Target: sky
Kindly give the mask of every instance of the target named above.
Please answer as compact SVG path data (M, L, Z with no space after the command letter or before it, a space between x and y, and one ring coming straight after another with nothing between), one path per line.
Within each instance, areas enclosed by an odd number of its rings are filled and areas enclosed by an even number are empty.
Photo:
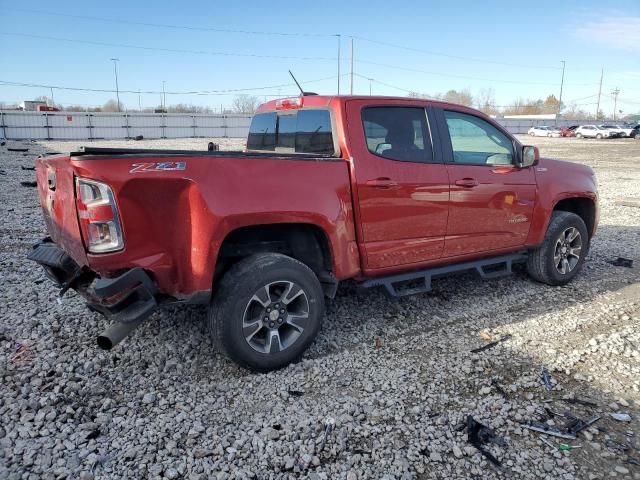
M116 96L113 58L117 58L118 80L121 103L130 108L158 106L164 81L167 104L184 103L220 108L229 106L236 93L256 94L261 100L298 93L287 71L292 70L306 91L335 95L338 87L338 41L340 37L340 93L350 93L350 43L354 38L353 94L406 96L409 91L432 95L452 89L468 89L474 95L492 88L497 105L508 105L517 98L534 99L560 94L563 59L566 63L562 101L595 113L601 70L604 69L601 110L613 112L612 90L619 88L617 109L627 113L640 113L640 0L618 0L613 3L592 0L519 2L511 1L476 2L471 0L443 1L267 1L122 1L96 2L61 0L55 2L0 0L0 101L17 102L52 93L56 103L97 106ZM108 91L104 92L67 90L60 87Z

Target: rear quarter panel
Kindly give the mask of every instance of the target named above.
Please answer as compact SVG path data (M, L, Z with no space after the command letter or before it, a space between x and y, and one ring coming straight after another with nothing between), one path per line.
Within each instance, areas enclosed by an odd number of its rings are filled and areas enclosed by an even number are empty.
M225 238L231 231L246 226L279 223L308 223L320 227L327 235L332 251L334 273L339 279L355 275L359 269L353 222L348 166L344 160L315 160L208 157L178 157L124 158L120 156L112 159L76 160L73 165L77 175L108 183L114 191L123 225L126 249L111 254L88 255L90 266L103 275L115 274L118 270L139 266L153 271L162 291L180 298L211 289L218 251ZM131 173L132 165L141 161L151 163L171 160L187 162L184 171L143 172Z

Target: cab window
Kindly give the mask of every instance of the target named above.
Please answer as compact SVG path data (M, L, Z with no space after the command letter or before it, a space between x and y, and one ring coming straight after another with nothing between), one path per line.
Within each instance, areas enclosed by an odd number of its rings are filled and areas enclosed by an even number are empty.
M425 108L407 107L369 107L362 110L362 118L367 147L370 152L376 155L393 160L416 162L433 162L433 157Z
M309 109L293 111L260 113L254 116L251 123L247 144L247 150L276 151L286 153L301 153L325 155L331 155L335 153L330 112L325 109Z
M514 158L513 144L510 138L487 121L473 115L452 111L444 111L446 122L450 136L453 153L453 163L457 164L478 165L512 165Z

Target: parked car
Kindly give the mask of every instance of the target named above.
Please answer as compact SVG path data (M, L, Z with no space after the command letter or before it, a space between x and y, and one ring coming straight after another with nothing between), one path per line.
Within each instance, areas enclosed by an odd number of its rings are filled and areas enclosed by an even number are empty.
M623 132L623 136L627 137L634 138L640 129L640 125L624 125L619 127L622 132Z
M575 131L576 137L581 138L595 138L599 139L604 138L609 138L612 136L612 132L610 130L602 128L596 125L583 125L578 127Z
M63 294L71 288L86 299L90 307L114 321L98 338L99 347L111 349L158 308L169 305L208 304L207 322L215 348L243 366L260 372L280 368L301 357L319 332L323 318L325 297L334 297L340 280L355 279L364 287L383 286L390 295L400 296L429 291L432 277L472 269L485 279L511 273L513 263L524 262L532 279L550 285L565 285L580 272L598 223L598 193L594 170L583 164L540 158L537 147L523 145L497 122L475 109L422 99L344 96L304 96L271 101L259 107L251 123L245 152L124 149L86 147L72 153L40 156L36 163L37 190L49 235L27 255L42 266Z
M578 127L578 125L574 125L572 126L566 127L561 129L560 132L561 136L566 137L574 137L576 136L575 131Z
M558 137L562 136L560 130L554 127L546 126L535 126L528 129L528 134L532 136Z
M611 132L610 138L616 138L625 136L625 134L623 130L618 126L608 124L610 125L599 125L599 127L607 130Z

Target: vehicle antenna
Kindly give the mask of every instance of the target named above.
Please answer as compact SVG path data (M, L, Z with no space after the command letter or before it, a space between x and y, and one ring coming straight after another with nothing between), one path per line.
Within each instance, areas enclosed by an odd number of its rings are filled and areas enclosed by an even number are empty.
M305 93L297 80L291 71L290 69L289 72L289 73L293 79L300 91L302 96L304 96L304 92Z

